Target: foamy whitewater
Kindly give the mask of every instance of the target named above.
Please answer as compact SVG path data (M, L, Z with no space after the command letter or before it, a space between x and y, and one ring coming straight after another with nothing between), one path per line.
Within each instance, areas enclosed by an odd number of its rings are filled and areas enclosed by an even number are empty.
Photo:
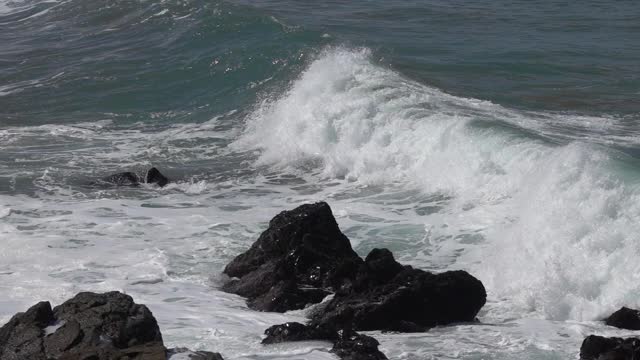
M383 63L367 47L327 45L316 51L303 51L298 74L288 82L266 79L250 106L227 109L205 120L189 120L195 109L179 113L158 112L158 117L177 121L126 120L105 111L100 120L68 123L44 122L28 126L0 124L0 324L42 299L58 304L84 290L98 291L121 290L149 307L158 320L166 345L221 352L226 359L335 359L325 342L303 342L264 346L259 343L266 327L287 321L304 321L305 310L280 314L249 311L242 298L219 291L224 264L251 245L276 213L304 203L325 200L331 205L338 222L360 256L375 247L388 247L401 262L432 271L464 269L480 279L488 291L488 302L478 316L481 323L441 327L419 334L374 333L389 359L577 359L580 343L589 334L625 336L635 333L606 327L599 320L623 305L640 308L640 241L640 168L628 149L640 146L640 134L629 129L621 116L577 115L545 110L518 110L486 100L456 96L403 75ZM177 182L161 189L155 187L94 189L88 184L94 179L119 171L146 169L153 164ZM0 2L0 13L15 11L19 4Z

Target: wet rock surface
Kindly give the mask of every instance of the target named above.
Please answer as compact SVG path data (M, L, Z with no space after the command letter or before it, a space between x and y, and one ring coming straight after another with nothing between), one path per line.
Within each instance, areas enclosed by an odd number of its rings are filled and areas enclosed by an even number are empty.
M625 339L616 337L609 338L593 335L589 335L583 342L580 349L580 360L631 360L640 359L640 339L636 338L629 338Z
M302 308L308 304L317 303L333 289L340 287L352 278L357 267L362 261L352 249L349 241L339 228L329 206L325 203L303 205L291 211L283 211L270 221L269 227L247 251L239 255L226 266L224 273L236 279L224 285L223 290L243 296L248 298L248 306L256 310L281 312Z
M225 268L224 273L234 278L223 286L223 290L247 297L249 307L257 310L282 312L297 309L320 302L326 295L333 293L333 298L315 309L308 324L290 323L273 326L265 331L264 345L286 341L323 340L334 342L332 351L343 359L362 360L387 359L378 349L378 342L369 336L358 334L356 330L380 330L410 332L424 331L434 326L473 321L486 301L486 293L481 281L463 271L451 271L435 274L398 263L388 249L373 249L363 261L353 250L349 241L339 229L328 204L322 202L300 206L293 210L280 213L270 221L269 227L245 253L239 255Z
M115 174L102 178L100 182L94 184L94 185L129 186L138 186L143 183L151 184L155 184L161 187L163 187L171 181L156 168L152 166L143 176L133 172L124 172Z
M262 340L262 344L269 344L293 341L318 340L335 341L339 334L333 329L306 325L296 322L288 322L288 323L272 326L265 331L266 338Z
M640 330L640 311L632 309L626 307L622 307L622 308L615 312L606 319L605 320L605 324L611 326L617 327L622 329L635 330Z
M313 316L312 324L330 326L339 329L350 327L356 330L382 330L408 332L424 331L431 327L459 322L472 322L486 300L486 292L481 282L464 271L451 271L438 274L434 274L397 263L388 249L373 249L358 272L353 287L347 290L339 291L327 305Z
M315 325L306 325L294 322L272 326L265 331L266 338L261 342L264 344L269 344L293 341L316 340L323 340L332 342L335 346L330 350L342 359L359 360L382 360L387 358L383 353L378 350L379 343L374 338L351 331L345 330L336 330L332 328Z
M169 349L167 353L168 357L175 355L180 354L186 355L190 360L223 360L222 356L218 353L216 353L205 351L192 351L186 348L175 348L173 349Z
M41 302L33 306L25 312L16 314L11 320L0 329L0 359L9 360L28 359L32 360L69 359L105 360L110 359L151 360L167 358L167 354L157 322L148 308L143 305L136 304L130 296L117 292L99 293L81 292L71 299L52 309L49 302Z
M355 332L340 332L338 338L335 342L331 351L344 360L384 360L388 359L383 353L378 350L379 343L375 338L365 335L359 334Z
M333 291L337 294L328 305L325 312L314 317L314 322L340 328L351 322L354 330L378 330L421 331L430 327L452 323L473 321L477 313L486 301L486 292L481 282L464 271L455 271L435 274L399 264L388 249L373 249L364 261L354 252L348 239L340 230L327 203L321 202L302 206L290 211L284 211L272 219L268 228L248 250L235 258L223 271L228 275L235 278L223 286L223 290L246 297L248 306L256 310L281 312L302 308L309 304L317 303Z

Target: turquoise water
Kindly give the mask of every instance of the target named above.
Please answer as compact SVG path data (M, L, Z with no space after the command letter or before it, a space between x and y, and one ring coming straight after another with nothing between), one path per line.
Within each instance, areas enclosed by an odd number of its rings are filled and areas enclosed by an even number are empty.
M168 344L220 351L229 359L332 359L324 343L303 343L264 348L259 343L263 329L278 322L302 319L303 313L269 314L248 311L242 299L218 291L222 266L249 245L277 212L310 201L327 200L360 255L375 247L389 247L401 261L429 270L464 269L482 279L490 298L479 316L482 324L438 328L424 334L376 334L390 359L575 359L582 339L590 333L629 335L606 328L598 320L622 305L639 307L637 283L640 223L640 6L637 2L407 1L312 2L308 1L62 1L0 0L0 275L0 323L39 300L62 301L81 290L124 290L152 308ZM153 165L176 181L167 187L97 189L88 185L98 177L125 170L141 171Z

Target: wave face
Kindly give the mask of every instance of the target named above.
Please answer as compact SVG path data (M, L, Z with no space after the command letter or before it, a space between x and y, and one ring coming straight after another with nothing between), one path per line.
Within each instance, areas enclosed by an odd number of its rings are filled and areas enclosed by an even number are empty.
M495 297L509 299L528 311L539 311L547 318L557 320L594 320L621 303L640 305L634 295L640 289L631 278L640 270L639 265L627 256L640 250L635 234L640 230L636 220L639 215L637 169L632 169L633 175L622 173L625 166L619 154L598 144L602 139L579 141L545 133L549 121L572 121L564 115L518 112L484 101L455 97L404 78L393 71L372 63L369 51L331 48L314 60L283 96L264 101L249 118L247 129L235 144L238 148L259 150L258 164L313 174L322 179L342 179L368 185L387 185L419 191L416 202L423 196L439 199L437 211L420 218L429 229L426 240L429 244L441 244L454 253L463 248L467 256L457 255L451 266L469 267L479 273ZM597 123L613 123L613 119L598 119Z
M622 2L603 11L601 2L526 4L519 1L428 1L324 3L303 0L219 1L189 0L0 0L0 324L37 301L47 299L56 304L83 290L122 290L153 309L168 345L219 351L228 359L333 359L325 343L308 342L264 348L260 343L264 328L276 323L304 320L304 311L278 314L248 311L241 298L218 291L224 265L253 242L275 214L305 202L328 200L340 225L360 256L377 247L388 247L401 262L432 271L464 269L479 277L488 289L489 301L478 317L483 323L437 328L423 334L375 334L390 359L573 359L586 334L627 336L596 321L621 306L640 307L637 256L640 251L640 130L638 116L637 46L637 20L630 5ZM95 188L90 184L97 178L121 171L142 171L154 165L175 182L164 188Z

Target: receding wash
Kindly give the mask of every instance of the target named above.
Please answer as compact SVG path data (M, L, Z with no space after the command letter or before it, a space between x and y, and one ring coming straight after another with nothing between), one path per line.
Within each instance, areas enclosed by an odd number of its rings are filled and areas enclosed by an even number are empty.
M640 308L640 1L405 0L391 1L231 0L0 0L0 326L42 300L58 306L81 292L124 292L151 310L161 332L164 347L220 352L224 359L336 360L329 342L310 341L263 345L264 330L279 324L308 323L310 314L304 308L285 312L259 312L248 307L246 298L221 290L230 280L222 271L237 256L247 251L279 212L322 201L330 205L338 225L359 257L387 248L399 264L434 273L463 270L483 283L487 301L477 314L478 322L449 324L414 333L361 331L379 342L379 350L390 359L543 360L578 359L581 345L587 335L628 337L635 333L610 327L601 321L622 307Z

